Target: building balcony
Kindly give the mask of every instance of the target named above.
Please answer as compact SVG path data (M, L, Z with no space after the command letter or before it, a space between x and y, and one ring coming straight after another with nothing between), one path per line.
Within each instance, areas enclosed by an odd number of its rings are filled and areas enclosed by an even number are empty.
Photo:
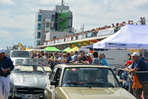
M52 19L45 19L45 23L54 23L50 20Z
M51 28L47 27L46 26L45 31L52 31Z
M97 39L95 40L99 39L103 39L115 33L114 28L108 28L110 29L106 29L93 32L92 31L85 33L80 34L80 33L73 34L68 36L64 36L63 38L58 38L60 39L57 38L51 41L47 41L46 45L41 46L39 47L52 46L66 44L72 44L72 43L85 41L92 40Z

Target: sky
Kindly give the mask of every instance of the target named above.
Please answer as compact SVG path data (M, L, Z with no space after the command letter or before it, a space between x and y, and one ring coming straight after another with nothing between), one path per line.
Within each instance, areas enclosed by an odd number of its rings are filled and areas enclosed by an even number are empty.
M120 23L123 21L132 20L137 23L140 18L140 17L144 17L148 18L148 0L66 0L64 1L65 5L71 6L70 7L70 9L73 13L73 26L78 32L83 23L84 25L84 30L88 30L92 29L106 25L110 25L113 23ZM1 42L0 44L0 48L6 48L6 46L11 46L20 43L27 46L33 46L34 44L34 39L33 35L35 28L35 15L38 11L39 9L46 10L53 10L55 7L55 5L59 5L61 4L61 0L0 0L0 38Z

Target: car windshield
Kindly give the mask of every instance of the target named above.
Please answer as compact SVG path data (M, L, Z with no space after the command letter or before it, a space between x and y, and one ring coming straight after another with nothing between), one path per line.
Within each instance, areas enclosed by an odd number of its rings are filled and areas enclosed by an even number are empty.
M10 58L11 57L30 57L29 54L29 52L27 51L12 51Z
M48 61L45 59L31 59L31 61L35 64L46 66L48 66Z
M31 65L25 66L21 65L17 67L15 67L15 70L14 68L13 73L22 73L24 72L27 73L25 72L30 73L44 73L44 70L42 66L37 66Z
M31 60L29 59L16 59L13 61L15 65L24 64L30 64L31 62Z
M75 68L65 68L62 82L62 86L65 87L119 87L120 85L117 79L113 73L111 69L107 68L101 68L93 67L89 68L83 67L77 67Z

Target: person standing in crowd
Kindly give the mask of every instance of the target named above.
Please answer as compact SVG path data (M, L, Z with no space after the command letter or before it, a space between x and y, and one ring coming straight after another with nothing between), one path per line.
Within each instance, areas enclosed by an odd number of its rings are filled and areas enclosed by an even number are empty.
M54 63L54 66L58 64L59 63L55 60L57 60L59 56L57 52L55 52L54 55L54 61L53 59Z
M128 61L123 65L126 66L125 71L122 73L121 78L126 81L125 82L123 85L123 89L124 88L132 94L133 94L132 85L132 80L131 76L128 71L130 69L132 65L132 61Z
M136 73L140 82L142 86L142 88L136 89L134 89L134 93L133 91L135 97L137 98L135 99L141 99L142 90L144 93L144 99L148 99L148 73ZM134 73L136 71L148 71L148 66L144 60L140 58L140 54L138 52L134 52L131 56L132 56L132 59L133 63L131 67L131 69L129 69L129 72Z
M67 55L65 54L63 54L63 58L61 64L65 64L67 59Z
M87 59L85 55L85 52L81 52L79 58L78 56L78 61L75 63L85 63L86 59Z
M142 26L143 24L143 19L144 18L140 17L140 21L139 21Z
M146 25L146 21L144 16L143 19L143 25Z
M88 54L87 53L87 57L86 61L88 64L92 64L92 59L90 55Z
M10 58L5 56L5 53L3 49L0 49L0 96L2 96L3 90L4 88L4 99L8 99L10 88L10 74L11 72L14 68L14 66Z
M54 57L52 53L49 54L50 56L48 60L49 65L50 64L52 70L54 67L54 61L51 61L55 58Z
M101 65L109 66L108 65L108 63L105 58L105 56L102 52L102 54L99 54L99 57Z
M70 63L71 60L72 62L72 59L70 55L70 53L65 54L67 55L67 58L66 63Z
M63 59L63 55L64 54L60 53L59 54L59 55L58 59L55 60L59 63L57 64L61 64Z
M140 53L140 58L144 60L145 62L145 59L142 55L142 53Z
M100 59L98 57L98 52L94 52L93 54L93 58L92 61L93 59L92 64L97 65L101 64L100 63Z
M78 51L75 51L74 53L73 60L70 62L74 62L78 61L78 57L79 55Z

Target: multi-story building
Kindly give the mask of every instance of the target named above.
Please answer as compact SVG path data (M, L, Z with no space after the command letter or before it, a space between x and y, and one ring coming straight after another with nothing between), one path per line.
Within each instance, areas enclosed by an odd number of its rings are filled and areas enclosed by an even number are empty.
M57 5L55 6L55 10L41 10L40 8L36 15L35 21L35 25L34 42L34 47L41 46L39 45L43 45L44 41L45 42L48 35L46 35L46 33L51 32L60 32L58 33L64 32L71 33L72 31L72 21L73 17L72 13L69 9L69 6L64 6L63 4L61 5ZM55 36L56 38L56 35Z

